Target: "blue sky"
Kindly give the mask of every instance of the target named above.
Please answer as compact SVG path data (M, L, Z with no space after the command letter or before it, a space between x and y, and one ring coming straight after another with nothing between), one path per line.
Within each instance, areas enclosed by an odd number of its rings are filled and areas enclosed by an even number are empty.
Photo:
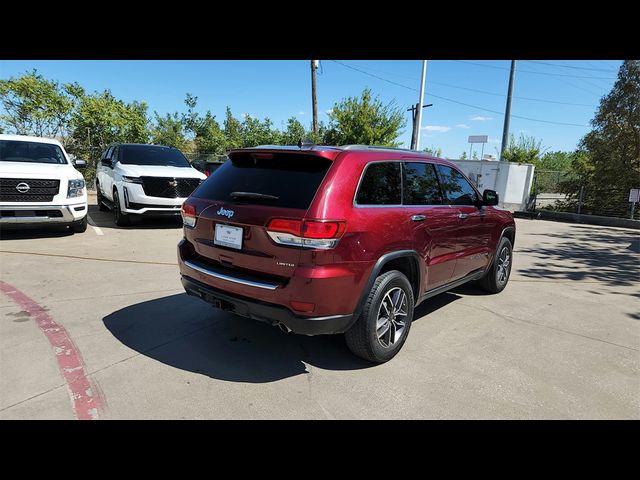
M64 82L77 81L89 91L110 89L114 95L127 101L140 100L148 103L150 115L156 110L161 114L185 109L184 98L187 91L199 97L198 111L210 109L221 123L227 105L238 118L245 113L259 118L270 117L278 127L284 127L287 118L295 116L307 127L311 122L310 66L308 60L168 61L61 61L57 60L37 61L0 60L0 78L8 78L35 69L48 78ZM601 97L612 89L621 61L522 60L517 65L512 109L511 132L517 136L521 133L537 137L548 150L572 150L587 131ZM445 156L456 159L464 150L469 154L468 135L489 135L489 141L483 153L495 153L501 142L510 60L472 61L434 60L428 62L425 102L435 104L424 110L420 146L441 148ZM421 60L322 60L317 85L319 120L328 121L327 112L342 97L358 95L367 86L385 102L394 101L405 109L417 102L421 71ZM410 112L406 112L407 126L400 139L408 146L410 141ZM563 125L523 119L516 116L553 122L579 125Z

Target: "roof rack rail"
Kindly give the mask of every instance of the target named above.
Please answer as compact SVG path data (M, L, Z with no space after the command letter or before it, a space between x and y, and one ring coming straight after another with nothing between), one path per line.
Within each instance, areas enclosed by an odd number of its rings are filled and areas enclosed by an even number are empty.
M396 147L392 147L377 145L353 144L348 145L343 145L338 148L345 150L358 150L362 149L371 150L384 150L403 151L415 153L423 153L418 151L410 149Z

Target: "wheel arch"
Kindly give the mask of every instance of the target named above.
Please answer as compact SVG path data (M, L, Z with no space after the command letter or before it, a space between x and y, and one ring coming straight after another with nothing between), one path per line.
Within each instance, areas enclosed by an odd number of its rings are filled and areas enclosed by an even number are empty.
M367 298L378 276L388 271L397 270L406 275L412 287L415 302L419 298L420 288L422 281L419 256L417 252L413 250L403 250L385 254L378 259L373 268L362 292L354 314L354 322L358 318L363 308Z

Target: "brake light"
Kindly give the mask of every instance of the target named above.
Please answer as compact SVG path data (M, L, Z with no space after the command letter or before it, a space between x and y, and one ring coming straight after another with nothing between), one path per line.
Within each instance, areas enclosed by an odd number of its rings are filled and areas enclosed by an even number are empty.
M274 219L269 222L267 228L269 231L287 233L298 236L301 236L302 224L302 220L278 219Z
M337 238L341 237L344 232L346 226L345 222L336 222L304 221L302 236L306 238L322 239Z
M337 221L302 220L282 219L272 219L267 226L267 232L272 239L277 243L286 245L326 249L335 247L346 230L346 222Z
M190 205L185 202L182 206L181 213L183 220L184 225L192 228L195 226L197 217L196 216L196 210L194 205Z
M211 173L207 170L205 170L204 173L205 176L208 177L209 177Z

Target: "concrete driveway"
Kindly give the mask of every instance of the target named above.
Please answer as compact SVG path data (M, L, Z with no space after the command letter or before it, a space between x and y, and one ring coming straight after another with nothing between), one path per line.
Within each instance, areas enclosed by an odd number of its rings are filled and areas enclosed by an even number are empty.
M179 280L175 247L183 232L177 222L149 221L127 228L115 228L110 215L89 207L93 225L82 235L56 231L3 232L0 247L0 419L61 419L84 418L115 419L438 419L442 418L519 419L603 419L640 418L640 245L637 231L519 219L512 279L503 294L487 296L467 286L431 299L419 307L407 342L397 358L376 367L349 354L342 337L304 337L284 333L266 325L221 312L183 293Z

